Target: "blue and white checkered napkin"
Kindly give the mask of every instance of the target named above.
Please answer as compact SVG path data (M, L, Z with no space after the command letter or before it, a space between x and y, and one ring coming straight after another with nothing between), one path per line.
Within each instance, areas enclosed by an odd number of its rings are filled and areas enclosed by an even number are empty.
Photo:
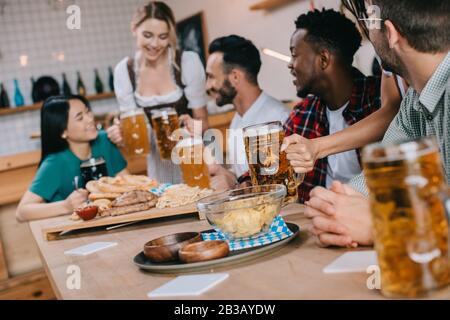
M261 246L285 239L293 235L293 234L289 229L284 220L281 216L277 216L271 226L269 232L265 235L259 236L255 236L232 240L228 240L222 233L218 232L206 233L202 233L202 237L204 241L215 240L226 240L228 243L231 251Z
M160 197L168 188L172 186L172 184L170 183L163 183L165 184L161 184L157 187L150 189L150 193L151 192L156 195Z

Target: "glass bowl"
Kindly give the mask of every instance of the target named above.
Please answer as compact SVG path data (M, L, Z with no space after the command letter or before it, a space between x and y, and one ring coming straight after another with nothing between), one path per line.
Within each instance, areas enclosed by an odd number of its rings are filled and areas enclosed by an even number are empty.
M286 186L279 184L255 186L223 192L202 198L197 203L197 207L200 213L204 214L209 222L215 230L221 233L228 239L239 239L254 236L260 236L266 234L275 218L279 214L283 200L286 195Z

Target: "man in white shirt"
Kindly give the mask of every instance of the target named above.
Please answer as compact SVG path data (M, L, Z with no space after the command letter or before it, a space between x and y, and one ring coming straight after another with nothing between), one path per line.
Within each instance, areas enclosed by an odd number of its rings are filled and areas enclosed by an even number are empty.
M327 166L326 187L330 187L333 181L336 180L346 183L355 176L361 173L361 167L358 160L358 155L355 149L328 156ZM343 115L344 110L348 107L349 101L341 107L335 110L326 107L326 113L329 124L329 134L331 135L341 131L349 127Z
M223 166L216 164L209 166L211 178L211 187L217 190L226 190L234 187L237 183L237 177L248 170L242 131L244 127L267 122L276 121L283 123L289 115L290 110L279 101L263 92L258 84L257 77L261 67L261 60L258 50L251 41L236 35L232 35L215 39L209 46L209 56L206 68L207 80L206 84L208 92L216 101L218 107L233 103L236 113L231 123L227 144L227 162L231 167L230 171Z

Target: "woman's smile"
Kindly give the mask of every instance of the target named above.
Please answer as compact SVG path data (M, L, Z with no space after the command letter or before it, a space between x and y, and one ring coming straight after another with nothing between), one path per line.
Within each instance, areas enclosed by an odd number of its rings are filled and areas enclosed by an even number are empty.
M161 49L159 48L155 49L157 48L154 48L146 46L145 48L146 52L152 55L156 55L161 52Z

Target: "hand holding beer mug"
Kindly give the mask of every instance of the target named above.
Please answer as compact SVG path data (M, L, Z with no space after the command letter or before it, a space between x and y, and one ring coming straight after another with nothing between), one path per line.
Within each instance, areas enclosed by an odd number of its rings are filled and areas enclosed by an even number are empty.
M430 291L447 285L450 281L448 218L444 202L446 197L447 187L437 144L433 137L415 141L409 141L395 145L373 144L363 148L363 166L368 188L374 231L375 247L381 272L382 294L391 297L417 297Z
M176 140L171 136L175 131L180 128L180 125L178 115L174 108L164 108L162 109L151 110L152 125L156 138L160 154L160 158L164 160L170 160L172 151L176 144Z
M284 138L284 132L281 122L275 121L251 126L244 128L244 140L247 159L250 170L250 174L253 185L282 184L286 186L287 190L287 195L285 199L285 203L297 202L297 188L303 182L304 174L296 174L286 157L286 153L280 151L281 146Z
M179 157L180 163L180 167L182 172L184 183L192 187L210 188L209 174L207 165L204 160L203 154L204 148L202 139L191 137L189 138L185 138L178 142L175 148L176 153Z
M136 155L149 154L150 150L150 146L148 136L147 124L144 113L142 109L134 109L122 113L120 119L121 125L121 129L123 134L124 146L124 150L127 155L132 156Z

